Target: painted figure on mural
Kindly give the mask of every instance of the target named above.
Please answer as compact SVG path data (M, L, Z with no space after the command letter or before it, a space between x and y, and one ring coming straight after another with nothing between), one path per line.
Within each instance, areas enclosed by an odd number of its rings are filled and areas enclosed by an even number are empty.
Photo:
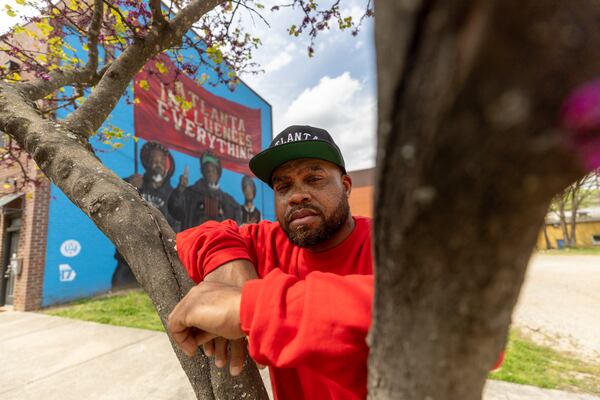
M258 223L260 221L261 217L260 211L257 209L253 203L253 201L256 196L256 186L252 176L244 175L242 179L242 191L244 195L244 199L245 201L243 205L241 205L241 223L244 224Z
M210 220L222 221L228 219L241 223L241 215L240 206L232 196L220 189L219 182L222 172L221 161L210 152L204 152L200 158L200 167L202 178L189 187L187 173L181 176L177 187L172 193L168 201L168 211L181 222L181 229L184 230Z
M162 212L173 229L178 233L180 224L168 211L167 206L167 202L173 190L170 180L174 172L175 166L174 158L168 149L158 142L152 141L143 145L140 152L140 159L145 173L142 175L136 173L124 179L126 181L135 187L143 198ZM117 261L117 267L114 272L112 278L112 288L117 289L138 286L134 276L126 262L123 258L120 253L116 252L114 257Z

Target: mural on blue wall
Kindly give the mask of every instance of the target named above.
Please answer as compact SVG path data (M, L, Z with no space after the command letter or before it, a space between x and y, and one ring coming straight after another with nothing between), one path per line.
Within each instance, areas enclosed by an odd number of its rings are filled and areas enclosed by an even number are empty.
M242 82L233 92L223 84L207 90L183 74L175 73L174 65L164 58L161 68L168 66L169 76L156 74L156 65L152 62L138 74L128 96L136 101L122 99L111 115L109 123L126 132L134 132L137 140L126 140L119 149L101 147L97 154L104 163L137 189L145 200L160 210L175 231L195 226L207 220L219 220L232 219L241 224L259 222L261 218L274 219L273 199L269 187L252 177L246 162L262 148L262 144L271 142L272 133L270 105ZM51 197L43 295L44 306L121 288L131 287L137 284L127 264L112 244L95 226L87 216L76 207L53 185L51 191Z

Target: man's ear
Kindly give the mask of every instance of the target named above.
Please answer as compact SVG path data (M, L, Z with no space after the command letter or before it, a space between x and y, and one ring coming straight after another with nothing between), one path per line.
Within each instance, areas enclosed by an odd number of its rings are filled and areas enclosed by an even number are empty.
M342 174L342 184L344 187L347 197L349 197L351 193L352 187L352 178L347 174Z

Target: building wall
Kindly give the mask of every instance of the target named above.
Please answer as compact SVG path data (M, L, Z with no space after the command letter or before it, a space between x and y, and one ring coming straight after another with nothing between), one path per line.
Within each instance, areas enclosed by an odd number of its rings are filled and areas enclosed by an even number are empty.
M116 267L115 247L77 207L72 204L56 186L45 181L41 185L29 188L23 192L22 222L19 237L18 257L22 263L22 272L15 282L13 303L15 310L30 310L111 290L111 278ZM233 93L226 85L204 87L213 94L253 109L259 109L261 118L261 140L263 149L272 140L272 117L271 106L243 82ZM90 142L103 162L124 179L132 175L136 154L133 140L124 141L124 146L117 150L103 145L102 141L93 138ZM190 186L200 178L199 158L173 151L176 170L170 181L173 187L177 186L178 179L188 169ZM131 134L135 133L133 117L132 94L130 89L128 99L123 98L110 116L110 123ZM255 179L257 190L254 204L261 211L262 219L274 219L273 195L270 188ZM223 169L219 185L239 203L245 202L241 186L242 174ZM13 191L2 189L4 182L11 182L21 176L19 168L0 168L0 196ZM0 261L2 256L7 219L0 208ZM16 39L29 48L39 45L25 34ZM34 162L24 157L24 161L34 174L38 172ZM79 247L76 252L64 245L76 239ZM0 53L0 64L8 61L4 53ZM80 49L81 45L76 41L72 41L73 48ZM137 156L145 142L140 139ZM139 174L145 173L141 163ZM206 70L209 75L214 72Z
M579 221L576 226L577 233L576 231L577 247L589 247L594 246L592 239L592 235L600 235L600 221ZM550 242L553 248L558 248L557 241L560 240L564 240L562 230L559 225L547 224L546 229ZM546 244L543 231L542 229L538 235L537 246L538 249L546 249Z
M349 198L349 202L352 215L363 216L373 218L373 202L374 188L373 184L374 180L374 168L354 171L349 172L351 179L352 177L353 186L351 194Z
M48 306L112 290L118 289L115 281L119 265L114 245L97 228L90 219L73 204L56 186L52 185L49 215L49 227L47 240L46 263L43 287L42 307ZM109 122L127 134L134 134L141 139L137 142L131 139L119 141L122 147L116 149L106 145L96 137L90 140L91 145L98 150L97 154L104 164L125 180L134 174L137 160L137 172L141 175L145 173L140 154L147 141L143 139L153 126L137 131L135 104L144 105L141 99L138 103L128 101L124 96L109 116ZM204 88L213 95L251 109L260 111L260 139L262 148L267 147L272 138L271 106L243 83L232 92L226 85L210 86L205 84ZM163 142L172 157L174 172L168 181L174 189L177 186L181 175L187 170L190 187L201 178L200 162L197 155L193 156ZM244 197L241 185L243 174L227 168L224 164L219 183L220 189L231 196L239 204L243 204ZM254 204L261 213L262 219L274 219L273 195L270 188L254 178L257 190ZM178 134L185 135L183 128L170 128ZM134 98L135 93L130 89L126 95L130 99ZM73 48L79 48L80 44L72 42ZM206 70L208 74L213 72Z
M40 308L41 304L45 259L48 218L48 211L50 196L50 183L39 170L35 162L23 154L20 161L30 177L38 177L39 185L29 185L19 190L23 195L21 199L22 203L21 224L19 239L18 258L21 262L22 273L16 280L14 289L13 308L20 311L26 311ZM20 167L15 165L10 168L0 167L0 197L9 193L13 193L15 187L20 187L23 175ZM47 45L24 32L11 37L12 43L21 48L45 52ZM3 210L0 208L0 261L4 261L4 242L8 220ZM10 59L20 64L19 60L8 56L6 52L0 52L0 64L5 65ZM26 25L27 30L41 35L40 31L35 24L31 23ZM30 77L31 73L20 71L22 79ZM1 147L8 143L0 143Z
M22 311L34 310L41 308L45 262L46 244L48 221L48 207L50 191L50 184L45 178L43 183L36 187L25 196L25 210L23 216L19 247L22 255L22 274L16 279L14 295L14 309Z
M21 161L31 177L38 176L39 185L29 185L21 190L22 197L14 202L22 202L21 223L17 256L21 263L21 273L16 279L14 288L13 309L21 311L26 311L40 308L41 304L44 273L50 186L49 182L44 176L40 175L35 163L24 156ZM2 186L0 197L14 192L14 188L4 187L4 183L18 184L22 177L22 173L19 167L4 168L0 173L0 182ZM0 260L4 261L5 242L7 226L9 219L3 207L0 211Z
M363 187L353 187L349 200L352 215L364 216L372 218L373 216L373 197L374 191L372 186L367 186Z

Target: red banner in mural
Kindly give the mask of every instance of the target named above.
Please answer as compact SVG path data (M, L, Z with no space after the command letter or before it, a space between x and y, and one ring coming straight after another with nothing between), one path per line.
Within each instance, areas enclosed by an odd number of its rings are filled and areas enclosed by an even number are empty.
M213 94L182 73L176 74L176 65L165 56L159 62L151 61L136 76L134 82L134 123L136 136L148 140L157 141L175 150L197 157L208 150L220 159L223 167L240 173L249 174L248 162L261 148L261 117L259 109L252 109Z

